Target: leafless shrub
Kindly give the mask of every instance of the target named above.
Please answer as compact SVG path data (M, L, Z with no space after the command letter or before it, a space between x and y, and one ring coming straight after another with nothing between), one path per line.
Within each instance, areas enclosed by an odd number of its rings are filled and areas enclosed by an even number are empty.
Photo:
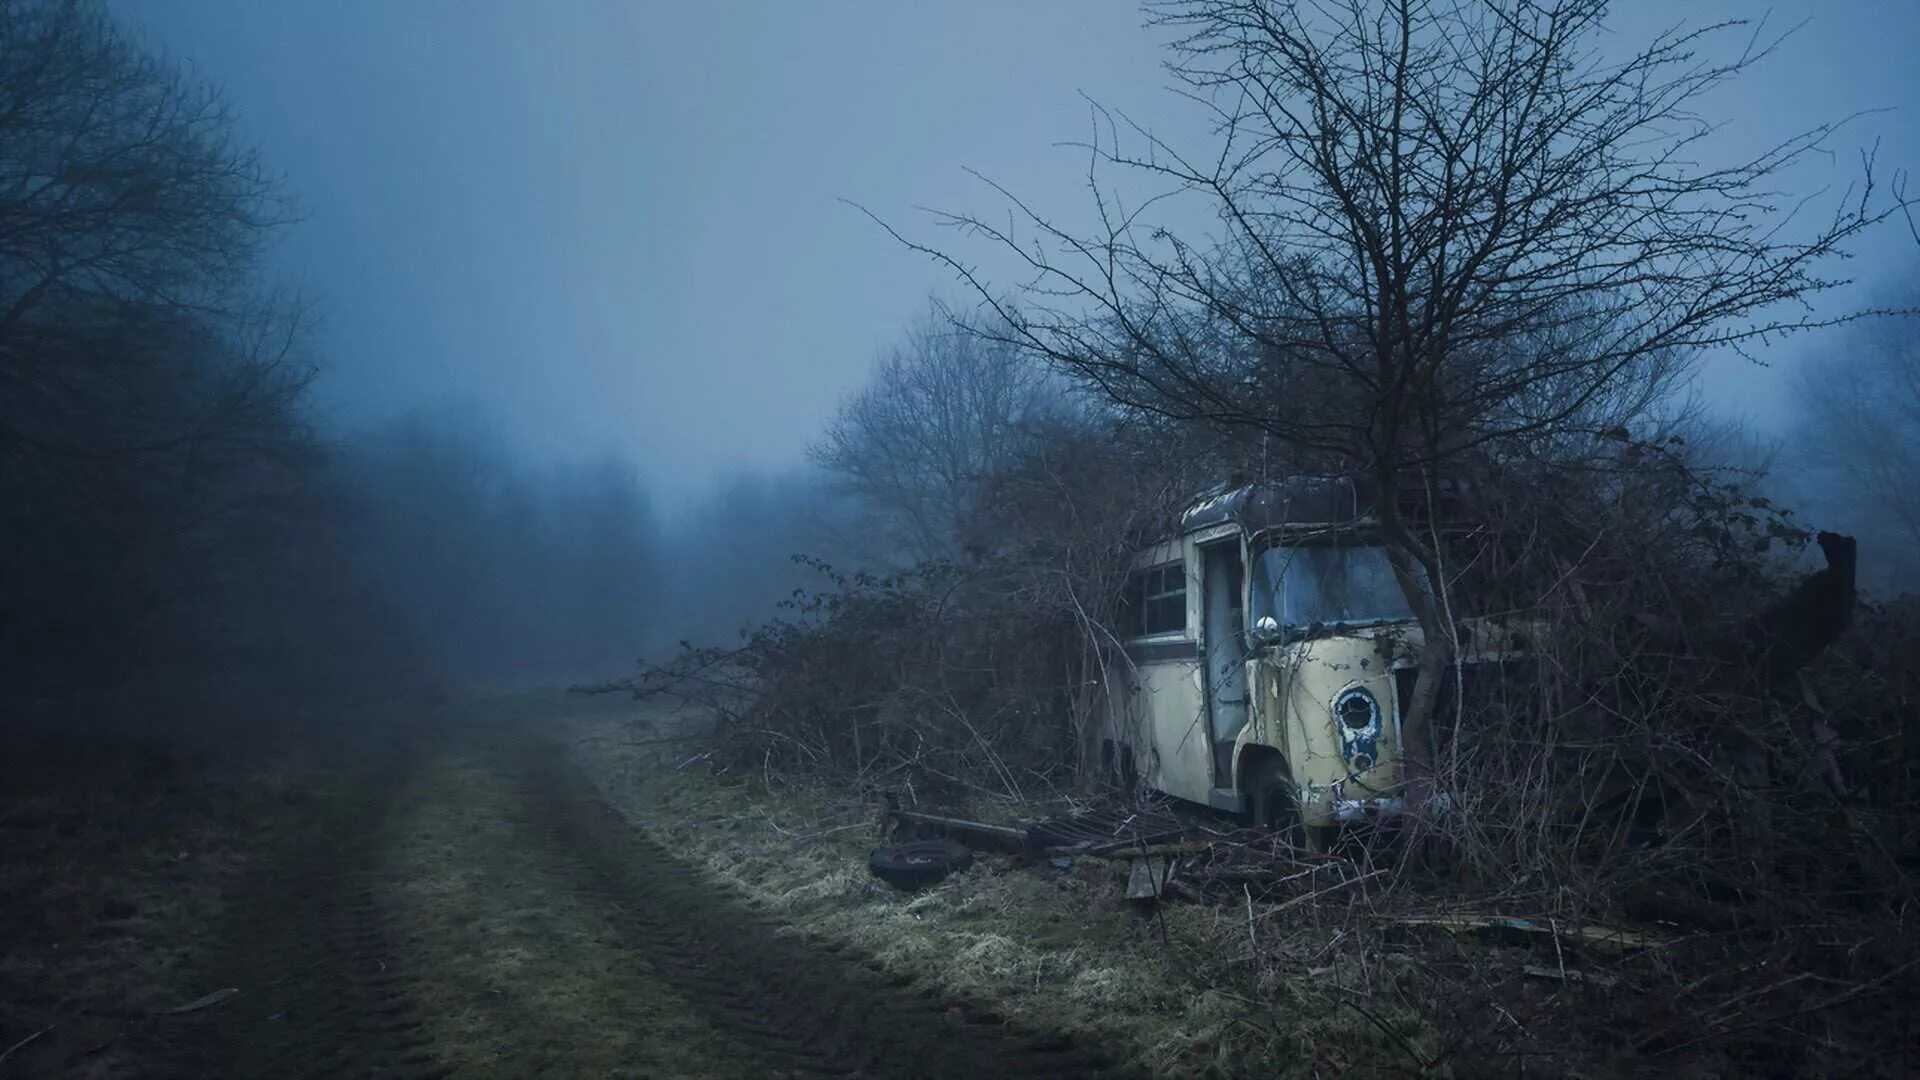
M905 788L919 795L974 793L1016 798L1070 782L1087 757L1089 733L1099 708L1102 665L1113 661L1110 621L1135 545L1166 527L1197 479L1191 466L1142 433L1082 415L1060 413L1023 423L1013 450L990 471L971 479L957 527L963 557L923 561L899 572L842 572L818 560L802 559L829 582L825 589L796 591L780 617L751 632L735 647L692 648L616 688L691 695L719 712L731 763L770 776L816 771Z
M1809 577L1790 562L1814 538L1787 513L1748 493L1737 478L1693 465L1683 443L1622 441L1572 462L1491 462L1474 483L1473 531L1441 544L1455 569L1447 588L1475 611L1526 629L1527 647L1500 665L1457 663L1441 693L1435 786L1446 795L1444 812L1414 816L1399 844L1379 843L1361 855L1394 868L1347 925L1375 941L1411 916L1456 911L1531 919L1564 965L1569 949L1585 982L1524 973L1542 961L1478 947L1442 959L1418 949L1426 991L1462 1019L1477 1008L1484 1029L1454 1049L1460 1054L1669 1061L1672 1055L1729 1053L1800 1062L1816 1043L1857 1067L1871 1068L1919 959L1901 931L1918 898L1911 755L1894 747L1913 723L1914 613L1854 606L1851 540L1822 533L1829 567ZM1604 951L1560 940L1556 928L1643 927L1664 940L1654 947ZM1601 1008L1634 1027L1630 1048L1592 1040L1591 1019ZM1497 1009L1541 997L1526 1024L1496 1022ZM1461 641L1462 655L1504 643Z

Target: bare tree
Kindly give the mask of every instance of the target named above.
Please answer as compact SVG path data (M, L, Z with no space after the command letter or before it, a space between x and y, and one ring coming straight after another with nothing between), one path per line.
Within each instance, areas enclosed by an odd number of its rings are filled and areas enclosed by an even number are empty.
M306 379L287 362L298 337L298 316L260 299L253 274L270 226L286 219L286 206L252 150L233 144L231 115L215 92L124 37L98 2L0 1L0 403L0 461L31 467L36 459L163 450L204 436L257 406L274 409ZM154 375L142 369L185 356L184 336L227 368L220 392L157 423L169 403L144 399ZM80 401L99 422L86 425L90 445L76 445L72 432L51 431L45 421L72 413Z
M962 525L985 478L1019 453L1023 429L1063 410L1062 389L1005 342L1006 335L943 313L935 304L878 363L867 385L844 402L811 452L815 462L838 480L846 492L862 500L884 523L891 542L916 560L958 557Z
M1891 550L1904 553L1904 564L1884 557L1877 560L1891 583L1913 586L1920 572L1915 553L1920 551L1920 318L1878 321L1854 327L1834 348L1806 358L1794 377L1799 412L1794 440L1801 476L1814 481L1805 494L1815 506L1858 521L1856 527L1870 536L1885 537ZM1889 305L1920 308L1920 291L1910 281L1884 294Z
M252 150L232 143L232 117L216 92L126 38L97 2L6 1L0 7L0 250L7 277L0 287L0 332L9 335L37 306L77 292L208 309L218 306L250 277L267 226L286 219L286 206Z
M299 406L310 372L299 361L300 319L290 308L262 297L254 277L263 243L285 208L251 151L232 142L230 116L215 92L121 34L100 3L0 0L0 537L0 609L7 613L0 651L27 661L7 664L10 675L73 692L146 678L203 676L216 658L270 639L254 618L275 607L274 558L314 505L306 496L319 453Z
M1313 5L1264 0L1173 0L1148 6L1158 24L1182 32L1171 69L1215 120L1216 144L1199 157L1134 128L1140 150L1123 149L1113 116L1089 147L1094 171L1107 166L1172 185L1169 195L1210 206L1221 224L1219 240L1185 236L1148 218L1159 199L1131 205L1096 183L1097 232L1081 236L1008 194L1014 225L964 213L941 218L1017 258L1030 284L1017 306L995 303L996 286L952 254L908 242L951 268L1006 320L1005 340L1047 358L1135 410L1261 431L1277 443L1370 475L1379 483L1388 552L1428 640L1405 727L1414 760L1431 754L1427 721L1451 653L1438 551L1401 518L1400 501L1460 454L1489 445L1596 427L1594 409L1641 380L1674 377L1697 350L1734 347L1835 321L1780 307L1841 284L1822 270L1850 239L1909 204L1875 188L1871 159L1829 217L1794 237L1785 226L1804 205L1771 190L1773 176L1826 146L1837 124L1795 135L1752 159L1712 168L1692 160L1712 130L1690 107L1766 55L1773 45L1752 40L1723 62L1702 58L1701 49L1742 24L1673 30L1618 60L1593 47L1608 7L1603 0L1502 0L1468 5L1411 0L1345 0Z

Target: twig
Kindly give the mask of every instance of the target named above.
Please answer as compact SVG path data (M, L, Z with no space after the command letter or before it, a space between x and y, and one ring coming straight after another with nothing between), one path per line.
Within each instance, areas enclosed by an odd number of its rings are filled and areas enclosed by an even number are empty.
M13 1054L59 1026L59 1024L55 1023L28 1035L7 1048L4 1052L0 1052L0 1066L4 1064Z
M1243 883L1243 893L1246 899L1247 925L1250 947L1250 953L1257 965L1259 952L1255 930L1255 923L1252 898L1249 886Z
M1429 1070L1429 1065L1408 1041L1377 1015L1350 997L1342 997L1342 1003L1350 1006L1360 1013L1382 1031L1397 1042L1403 1050L1419 1067L1423 1073Z
M1701 1026L1709 1026L1732 1017L1734 1007L1753 998L1766 995L1793 985L1812 977L1812 972L1801 972L1767 986L1745 992L1720 1003L1714 1007L1716 1015L1701 1022Z
M1364 881L1385 874L1388 868L1382 867L1361 875L1346 879L1310 893L1303 894L1282 903L1263 913L1261 917L1268 917L1277 914L1300 904Z
M1330 867L1326 865L1314 865L1305 870L1296 872L1281 878L1263 882L1263 889L1275 888L1303 877L1308 877Z
M1919 959L1901 965L1867 982L1814 1004L1762 1017L1739 1025L1705 1033L1690 1040L1654 1051L1650 1056L1657 1057L1677 1052L1704 1042L1761 1026L1776 1024L1795 1017L1825 1010L1877 991L1882 984L1920 964ZM1768 990L1781 988L1808 976L1804 973L1772 986ZM1734 1000L1754 996L1750 993ZM1646 1047L1648 1040L1642 1040L1641 1046Z
M1549 927L1552 932L1552 936L1561 982L1567 981L1567 972L1560 932L1557 924L1557 920L1549 918Z
M154 1010L153 1015L176 1015L189 1013L216 1006L221 1004L239 993L238 987L228 987L211 992L184 1005L170 1008Z
M869 827L873 824L868 821L862 821L827 829L798 837L796 842L802 844L809 843L838 833L856 829Z
M1537 978L1554 979L1567 984L1589 984L1605 988L1610 988L1619 984L1615 977L1579 970L1567 970L1563 962L1558 969L1537 965L1524 965L1521 970L1526 975Z

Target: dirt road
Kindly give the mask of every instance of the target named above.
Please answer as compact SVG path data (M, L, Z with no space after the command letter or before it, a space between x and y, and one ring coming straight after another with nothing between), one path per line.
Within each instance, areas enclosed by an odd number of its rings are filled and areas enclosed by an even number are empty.
M880 974L875 963L796 937L685 865L609 805L555 740L497 730L390 745L303 807L252 874L216 953L204 963L206 984L239 991L170 1025L167 1067L183 1075L243 1077L642 1076L1075 1076L1104 1074L1102 1057L1065 1039L1029 1030L961 1001L915 996Z

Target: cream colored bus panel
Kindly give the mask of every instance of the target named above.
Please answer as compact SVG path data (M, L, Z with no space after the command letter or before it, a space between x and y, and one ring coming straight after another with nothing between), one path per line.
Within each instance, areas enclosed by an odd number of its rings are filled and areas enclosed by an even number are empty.
M1284 737L1275 744L1286 751L1303 816L1311 824L1322 824L1336 793L1360 780L1373 787L1389 787L1397 780L1399 751L1398 706L1388 650L1369 637L1354 636L1304 642L1276 657L1272 716L1283 717ZM1356 778L1353 763L1342 757L1342 741L1332 704L1349 688L1365 689L1374 699L1380 712L1380 735L1369 756L1378 763Z
M1206 802L1211 778L1210 749L1206 729L1201 673L1197 661L1144 664L1139 669L1137 697L1144 708L1147 760L1141 763L1148 785L1165 793L1202 803Z

